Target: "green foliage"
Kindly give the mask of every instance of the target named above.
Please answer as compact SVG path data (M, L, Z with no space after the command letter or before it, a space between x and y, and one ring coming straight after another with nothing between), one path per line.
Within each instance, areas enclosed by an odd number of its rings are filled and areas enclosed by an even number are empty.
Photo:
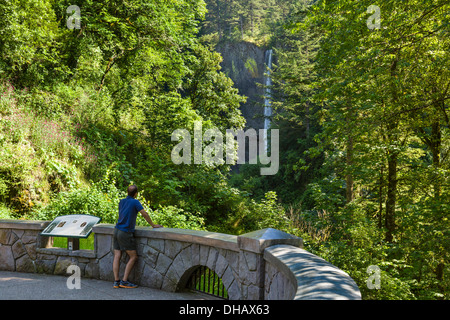
M117 222L118 210L118 202L127 196L118 190L112 185L102 182L97 184L93 184L86 188L74 189L70 191L63 191L58 193L49 205L37 208L31 213L30 217L34 219L45 220L52 220L59 215L80 214L88 214L101 217L103 223L113 223Z
M60 215L81 214L89 214L102 218L102 223L116 224L118 216L118 204L120 200L126 197L126 193L117 189L113 183L103 179L101 182L91 184L89 187L67 191L59 192L48 206L37 208L30 214L29 218L43 220L51 220ZM152 220L166 227L200 230L204 229L204 221L200 216L187 213L183 209L172 206L160 206L155 210L150 210L150 204L143 198L138 198L149 213ZM148 226L148 224L140 214L137 220L137 225Z
M388 2L380 4L382 29L371 30L367 26L369 1L348 1L334 2L320 1L309 7L305 6L286 20L286 29L277 29L277 63L272 73L274 86L272 97L280 129L289 128L293 137L283 136L290 142L282 152L285 156L280 172L301 182L301 191L285 203L295 203L301 208L291 214L292 232L304 237L307 248L348 272L358 284L365 299L445 299L448 295L448 273L449 257L444 248L449 244L448 204L449 166L447 150L448 105L446 101L448 81L447 74L449 60L444 48L448 46L448 2L436 1L430 6L419 1L404 3ZM371 264L381 267L381 290L369 290L366 285L367 269ZM285 195L291 185L277 187L278 194Z
M255 42L263 45L269 42L273 32L272 26L278 24L282 24L288 13L296 7L298 1L288 0L242 0L220 1L206 0L205 2L208 10L204 20L201 25L201 35L211 35L215 37L215 42L222 41L244 41Z
M82 12L81 29L68 30L66 26L68 0L11 0L0 4L0 214L0 218L52 219L58 215L85 213L99 216L107 223L116 223L118 202L125 196L126 187L133 182L141 188L140 199L155 222L169 227L208 230L237 234L268 227L276 228L302 237L308 250L324 258L350 274L360 287L364 299L449 299L449 220L450 138L448 109L449 67L449 6L446 0L400 2L388 1L381 3L381 28L372 30L367 27L369 1L283 1L279 0L225 1L155 1L133 0L124 2L84 0L76 2ZM229 174L230 166L175 165L170 157L173 146L170 136L175 129L192 130L195 121L202 121L204 130L215 127L222 131L246 126L239 107L245 101L228 77L220 71L221 56L210 48L219 41L241 41L245 40L274 47L271 96L273 111L272 127L280 130L280 169L276 176L261 176L257 165L242 165L238 174ZM381 268L381 289L367 289L367 268L370 264ZM256 61L247 60L245 66L253 74ZM137 225L148 225L140 216Z
M272 122L280 131L280 171L276 177L262 177L246 166L231 180L233 184L259 198L268 190L275 190L285 206L289 220L285 230L303 237L307 249L323 257L349 273L359 285L365 299L447 299L449 290L449 248L448 193L449 180L448 143L448 65L448 1L398 3L390 1L379 4L381 11L381 29L370 30L367 25L369 1L299 1L280 25L273 24L271 29L275 56L272 73L272 106L275 112ZM366 271L371 264L381 267L381 290L370 290L365 283L369 275Z
M273 228L282 230L286 230L289 224L284 208L277 202L277 196L275 192L272 191L265 194L265 198L258 203L254 202L253 205L254 207L249 218L253 220L251 224L252 225L256 226L256 229Z
M26 85L32 83L41 83L50 76L49 68L54 68L51 77L55 77L62 68L56 65L58 52L57 54L58 47L56 43L62 32L58 27L57 19L54 11L51 9L52 1L46 0L42 1L28 0L13 0L0 3L0 16L4 17L0 20L0 34L2 41L0 47L0 74L4 74L12 78L18 78L19 82Z
M256 78L257 76L257 65L256 61L252 58L248 58L245 63L245 68L249 71L252 76Z
M4 205L0 203L0 219L12 219L12 217L10 209Z
M184 209L173 206L160 206L155 210L149 212L152 221L157 221L157 223L162 225L165 227L186 229L195 230L205 230L205 224L204 220L201 216L187 212ZM140 216L137 222L138 225L146 226L149 224Z
M39 14L48 18L45 24L37 26L36 11L24 13L26 23L19 26L16 13L23 11L25 3L12 1L13 7L0 6L1 11L16 10L11 17L0 24L2 40L0 68L5 80L1 80L0 111L2 200L11 205L18 216L25 215L37 205L45 207L50 202L48 217L52 217L51 212L75 212L83 202L90 207L96 201L108 204L94 188L91 198L86 198L90 180L96 182L113 180L117 189L124 190L132 180L149 191L148 195L154 204L181 206L192 212L204 215L208 206L203 203L204 197L194 194L184 197L183 169L171 164L170 153L173 146L169 137L175 129L192 127L193 121L204 119L205 127L243 127L244 120L239 111L239 104L245 100L239 96L230 79L220 72L220 55L203 46L196 37L198 22L205 14L204 2L200 1L150 2L137 0L121 4L84 0L76 4L82 9L82 29L67 30L66 24L68 1L42 2ZM193 176L202 176L203 181L210 181L215 173L200 165L189 173ZM65 195L74 192L72 202L65 207L60 191ZM47 43L34 39L35 32L43 32ZM10 61L9 57L17 54L28 62ZM52 55L40 55L42 50L51 50ZM53 202L64 207L51 209ZM206 187L196 182L199 192ZM54 28L46 34L42 28Z

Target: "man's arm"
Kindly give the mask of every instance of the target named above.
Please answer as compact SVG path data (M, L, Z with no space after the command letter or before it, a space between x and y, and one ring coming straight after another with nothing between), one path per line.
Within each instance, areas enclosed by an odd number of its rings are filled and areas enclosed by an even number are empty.
M143 208L141 211L139 211L146 221L154 228L159 228L163 227L163 226L156 224L154 224L149 215Z

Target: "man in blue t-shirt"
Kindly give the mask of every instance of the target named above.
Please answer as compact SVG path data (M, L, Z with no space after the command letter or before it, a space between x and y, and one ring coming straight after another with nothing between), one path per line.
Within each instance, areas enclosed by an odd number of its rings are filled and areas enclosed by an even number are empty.
M114 252L113 271L115 279L114 284L114 288L135 288L138 286L128 281L128 277L138 257L137 255L136 246L134 235L137 213L141 213L145 220L154 228L159 228L163 226L154 224L150 217L141 204L136 198L138 191L137 187L134 185L130 185L127 190L128 196L119 202L119 218L114 230L113 243ZM120 261L122 250L125 250L129 257L129 260L126 265L123 280L119 278Z

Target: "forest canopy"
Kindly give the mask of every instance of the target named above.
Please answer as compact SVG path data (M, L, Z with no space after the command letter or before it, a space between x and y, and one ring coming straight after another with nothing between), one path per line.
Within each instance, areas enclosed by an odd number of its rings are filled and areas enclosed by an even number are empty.
M450 192L450 5L447 0L378 1L238 0L108 1L78 0L79 27L68 27L75 17L69 0L10 0L0 2L0 181L0 218L49 220L61 214L84 213L102 216L103 222L115 223L118 203L132 182L140 187L139 199L156 222L170 227L208 230L234 234L270 227L303 237L305 248L347 272L357 283L365 299L449 299ZM211 128L240 130L247 125L240 108L246 100L221 67L222 55L215 51L217 44L251 42L263 50L273 49L274 59L271 72L271 128L279 130L279 170L275 175L261 176L259 164L230 165L176 164L171 161L172 133L178 129L194 130L194 123L201 122L203 132ZM381 269L381 288L372 290L367 286L370 265Z

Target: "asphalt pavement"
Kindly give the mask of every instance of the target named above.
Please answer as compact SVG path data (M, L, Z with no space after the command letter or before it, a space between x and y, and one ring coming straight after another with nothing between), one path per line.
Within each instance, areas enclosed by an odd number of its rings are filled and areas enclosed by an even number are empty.
M0 271L0 300L204 300L206 296L199 294L187 292L175 293L163 291L146 287L140 287L132 289L118 288L113 288L113 282L83 278L82 277L78 283L67 276L60 276L40 274L12 272Z

